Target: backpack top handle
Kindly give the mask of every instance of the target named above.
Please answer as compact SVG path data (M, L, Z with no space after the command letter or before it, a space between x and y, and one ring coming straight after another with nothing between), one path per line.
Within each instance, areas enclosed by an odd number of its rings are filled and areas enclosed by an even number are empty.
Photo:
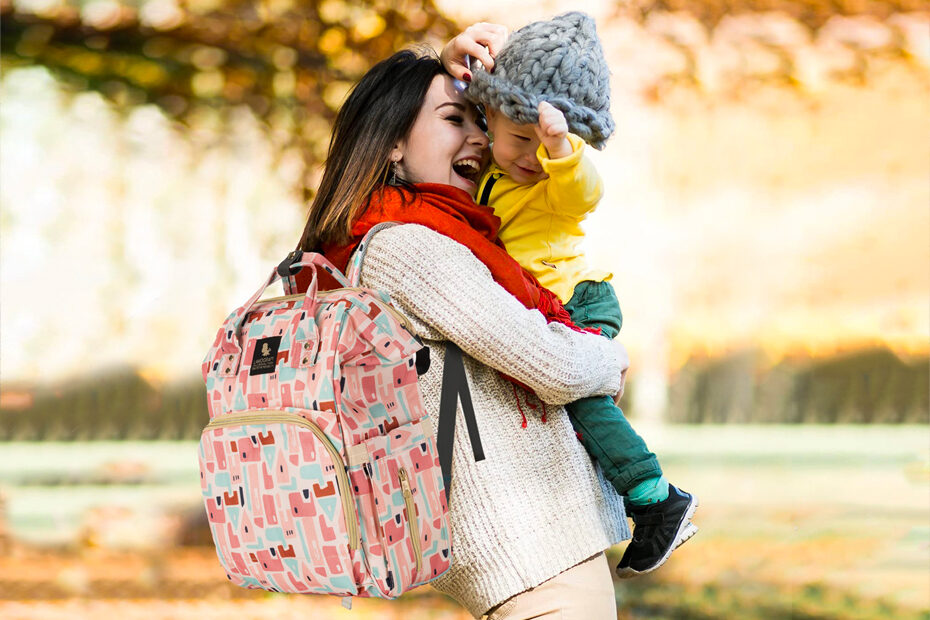
M290 274L293 268L309 267L312 271L312 278L302 302L303 309L311 320L315 315L315 308L317 304L318 276L318 268L323 268L341 283L347 283L345 277L323 255L316 253L305 253L295 250L273 270L264 283L245 304L232 313L228 318L224 330L224 341L220 348L220 363L216 373L222 376L235 376L238 372L243 352L239 344L239 333L247 315L266 289L285 274Z

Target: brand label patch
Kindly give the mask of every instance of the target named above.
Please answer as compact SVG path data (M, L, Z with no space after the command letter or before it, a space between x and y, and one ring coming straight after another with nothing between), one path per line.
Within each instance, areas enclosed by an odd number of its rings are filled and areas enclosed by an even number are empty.
M281 339L281 335L257 340L251 363L249 373L250 376L271 373L275 371L277 355Z

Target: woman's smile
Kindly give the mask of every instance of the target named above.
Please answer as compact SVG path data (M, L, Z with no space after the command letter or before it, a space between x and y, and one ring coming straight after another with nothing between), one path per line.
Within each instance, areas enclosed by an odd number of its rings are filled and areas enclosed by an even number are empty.
M420 112L407 138L398 145L394 153L398 174L409 183L436 183L452 185L474 195L480 174L488 155L488 137L478 125L478 113L474 106L466 101L447 75L437 75L431 84Z
M480 156L476 157L468 156L453 163L452 167L455 174L463 180L476 186L477 182L482 166L482 161Z

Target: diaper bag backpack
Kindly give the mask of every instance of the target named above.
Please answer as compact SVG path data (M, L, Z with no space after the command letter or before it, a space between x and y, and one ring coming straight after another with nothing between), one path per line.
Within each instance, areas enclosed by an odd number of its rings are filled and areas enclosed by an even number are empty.
M483 458L460 351L447 342L438 430L438 452L431 422L421 400L417 377L428 369L428 351L386 293L357 286L367 240L385 225L372 228L356 251L345 276L320 254L294 251L272 273L254 295L226 319L202 365L210 419L200 438L199 459L203 499L218 557L231 583L278 592L393 598L440 575L451 566L451 546L447 500L456 409L459 397L476 461ZM260 300L263 291L280 278L285 282L285 292L295 290L294 269L312 269L312 280L306 292ZM326 270L343 288L318 292L318 269Z

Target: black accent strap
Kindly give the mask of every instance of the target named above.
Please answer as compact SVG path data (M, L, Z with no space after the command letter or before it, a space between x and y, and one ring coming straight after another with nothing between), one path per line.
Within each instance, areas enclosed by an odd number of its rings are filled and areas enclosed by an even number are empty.
M501 177L503 173L492 173L487 179L481 193L478 204L482 206L488 206L492 189L494 185Z
M286 278L296 273L291 271L293 265L301 260L302 256L302 250L294 250L283 260L279 264L276 269L278 275L282 278Z
M415 359L415 364L417 375L420 376L424 375L428 370L430 366L430 351L429 347L424 345L421 349L417 351Z
M464 367L461 350L452 342L447 341L446 346L437 437L437 446L447 499L451 495L451 470L456 417L456 404L460 398L463 412L476 463L485 459Z

